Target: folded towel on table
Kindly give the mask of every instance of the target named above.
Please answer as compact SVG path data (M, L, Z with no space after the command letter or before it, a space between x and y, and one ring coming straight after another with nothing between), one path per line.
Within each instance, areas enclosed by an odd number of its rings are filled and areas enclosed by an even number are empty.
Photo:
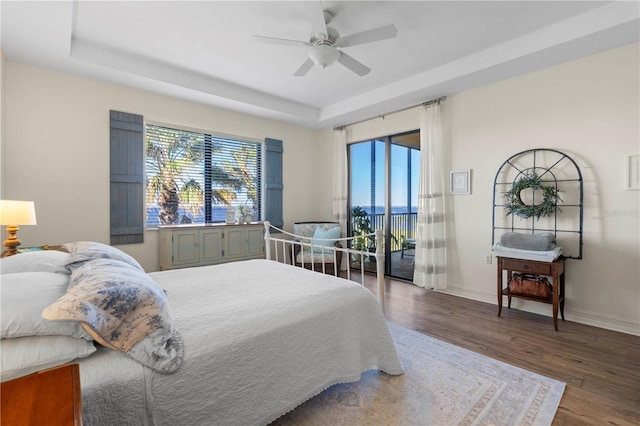
M563 254L561 246L555 246L552 250L546 251L526 250L504 247L499 243L495 243L492 249L497 256L529 260L533 260L547 262L552 262Z
M549 251L554 249L556 245L556 240L554 235L550 233L528 234L513 232L507 232L500 237L500 245L504 247L524 250L537 251Z

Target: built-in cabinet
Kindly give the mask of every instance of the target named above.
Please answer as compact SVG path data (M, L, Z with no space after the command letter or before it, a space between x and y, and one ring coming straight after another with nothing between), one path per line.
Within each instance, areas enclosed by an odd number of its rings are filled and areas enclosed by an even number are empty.
M264 226L260 224L231 225L221 224L219 225L195 225L168 227L162 227L159 231L159 264L161 270L187 267L208 265L233 261L264 257Z

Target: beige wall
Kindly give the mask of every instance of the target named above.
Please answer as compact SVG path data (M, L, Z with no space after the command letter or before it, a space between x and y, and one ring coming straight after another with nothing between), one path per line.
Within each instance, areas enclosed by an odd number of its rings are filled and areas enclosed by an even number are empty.
M452 168L474 168L473 196L458 196L453 198L456 242L456 267L452 271L454 286L451 292L463 294L473 293L494 294L493 268L482 264L483 255L489 245L487 229L491 221L492 182L502 161L522 150L538 147L558 149L573 157L581 169L584 181L584 243L582 260L568 260L567 265L566 311L567 319L640 334L640 261L639 192L625 189L625 162L630 154L640 154L639 63L638 48L635 44L453 96L446 106L450 125ZM549 312L548 306L530 302L526 307L539 312ZM477 282L479 276L487 276L487 281ZM525 305L521 300L515 307Z
M640 154L640 128L639 45L635 44L450 96L442 105L444 130L448 151L449 169L472 169L472 195L448 196L449 238L449 287L445 292L496 304L495 264L484 265L484 256L491 253L492 194L495 175L502 163L513 154L532 148L553 148L568 154L578 163L584 177L584 259L567 260L566 319L640 335L640 191L625 190L625 162L630 154ZM419 128L418 107L410 110L347 127L348 141L353 142ZM513 307L550 315L550 306L514 299ZM332 138L331 132L324 132L322 136L326 142Z
M490 253L492 185L496 171L506 158L522 150L541 147L558 149L572 156L580 165L585 181L584 260L568 260L566 318L571 320L640 335L640 256L639 191L627 191L624 186L626 156L640 153L639 58L636 44L458 94L449 94L442 111L451 169L472 168L472 195L448 197L450 225L450 285L446 292L496 304L495 265L484 265L484 255ZM6 61L2 74L4 81L4 146L7 163L2 171L5 198L35 199L39 225L19 231L26 245L32 245L86 239L108 242L108 109L114 109L142 114L148 119L256 138L271 137L284 139L285 224L289 228L294 220L331 219L331 180L333 152L333 132L318 132L104 83ZM419 128L417 108L347 127L347 137L351 142ZM120 247L137 257L148 271L157 268L156 232L146 232L145 244ZM517 301L513 306L550 316L548 305Z
M109 243L109 109L141 114L148 120L191 127L261 140L270 137L283 140L284 220L290 231L293 221L313 217L314 195L308 188L315 184L314 169L321 166L313 160L314 142L318 137L316 131L249 116L128 88L13 62L5 61L4 67L6 106L4 111L5 153L8 159L2 171L4 188L3 198L35 200L38 226L23 226L19 234L24 246L58 243L79 240L92 240ZM144 244L120 246L123 250L135 256L148 271L157 270L157 231L146 231Z

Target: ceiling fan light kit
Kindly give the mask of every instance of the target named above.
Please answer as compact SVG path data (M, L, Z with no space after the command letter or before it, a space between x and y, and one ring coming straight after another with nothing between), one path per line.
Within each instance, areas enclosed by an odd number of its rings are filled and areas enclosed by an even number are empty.
M318 45L310 48L309 56L315 65L323 69L331 65L337 61L340 56L340 52L335 48L331 46L325 45Z
M255 39L270 43L303 46L309 47L308 58L293 75L298 76L304 76L315 65L322 69L338 62L361 77L367 74L372 70L338 48L343 48L393 38L397 35L397 28L391 24L341 37L337 30L328 25L336 14L331 10L322 10L321 2L307 2L311 14L310 18L313 29L309 41L292 40L272 37L254 35Z

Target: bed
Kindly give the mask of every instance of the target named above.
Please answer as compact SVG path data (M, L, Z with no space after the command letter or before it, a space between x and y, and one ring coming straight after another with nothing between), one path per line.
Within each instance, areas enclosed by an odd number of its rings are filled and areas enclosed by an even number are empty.
M402 369L380 305L369 291L355 282L266 259L258 259L219 265L157 272L143 275L158 285L167 302L157 310L171 317L171 326L157 329L148 335L167 344L160 355L145 347L141 354L119 349L116 341L109 340L78 360L82 387L83 421L85 425L266 425L333 384L358 381L362 372L373 369L392 375L402 374ZM64 338L85 341L100 337L81 335L89 327L80 327ZM100 255L78 263L83 266L113 262ZM21 336L3 336L3 364L6 341L21 341ZM55 315L57 302L46 307L42 314ZM77 270L72 273L69 289L77 287ZM48 324L76 324L83 321L44 321ZM267 247L275 244L267 231Z

